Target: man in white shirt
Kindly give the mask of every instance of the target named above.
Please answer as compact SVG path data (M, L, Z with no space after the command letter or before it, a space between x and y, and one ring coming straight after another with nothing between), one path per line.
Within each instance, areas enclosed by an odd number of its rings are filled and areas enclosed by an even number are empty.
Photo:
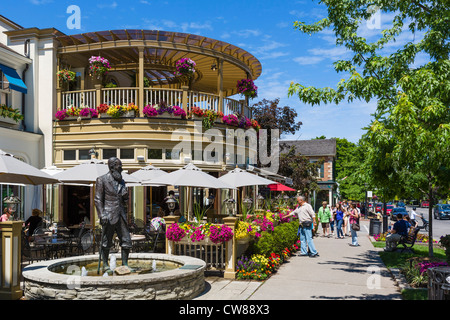
M299 230L301 245L301 251L300 256L308 256L308 246L310 252L309 257L317 257L319 256L314 244L312 237L312 232L314 225L315 219L315 213L311 205L306 202L306 198L303 196L297 196L298 207L289 214L291 215L297 215L299 220L300 225Z
M411 210L409 215L412 222L413 227L417 222L416 218L417 218L416 208L414 207L413 206L412 210Z

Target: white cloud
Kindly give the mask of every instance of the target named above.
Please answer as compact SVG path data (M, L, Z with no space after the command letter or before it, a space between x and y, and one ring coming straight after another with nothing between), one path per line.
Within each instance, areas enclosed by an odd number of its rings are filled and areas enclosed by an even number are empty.
M30 0L31 3L35 5L42 5L46 4L51 3L54 1L52 0Z
M118 5L116 1L111 2L113 3L103 4L97 4L97 7L101 9L114 9L118 7Z
M301 56L303 57L298 57L293 59L295 62L301 65L309 65L316 64L320 63L324 59L323 57L313 56Z

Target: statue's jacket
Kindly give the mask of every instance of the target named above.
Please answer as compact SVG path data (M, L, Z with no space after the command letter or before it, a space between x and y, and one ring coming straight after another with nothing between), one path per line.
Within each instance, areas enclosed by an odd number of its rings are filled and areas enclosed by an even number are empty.
M95 205L97 209L98 215L101 220L107 220L111 224L116 224L121 216L127 222L125 204L128 199L128 191L123 180L121 184L112 177L111 173L108 173L96 179Z

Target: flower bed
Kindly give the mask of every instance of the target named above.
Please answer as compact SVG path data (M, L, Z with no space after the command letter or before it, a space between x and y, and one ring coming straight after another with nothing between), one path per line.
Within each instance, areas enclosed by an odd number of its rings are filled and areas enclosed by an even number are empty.
M215 244L218 244L226 242L232 239L234 235L230 227L223 225L214 225L209 223L203 224L191 223L188 222L184 223L174 223L167 229L166 234L167 239L174 242L179 242L185 239L192 242L200 242L208 239Z
M288 216L287 213L277 212L273 212L269 211L260 211L256 214L252 215L246 215L243 220L239 221L236 230L236 240L248 239L254 240L245 254L238 259L236 266L237 274L236 278L244 280L265 280L278 269L281 264L289 259L299 248L300 243L297 235L298 225L298 221L292 221L292 217Z

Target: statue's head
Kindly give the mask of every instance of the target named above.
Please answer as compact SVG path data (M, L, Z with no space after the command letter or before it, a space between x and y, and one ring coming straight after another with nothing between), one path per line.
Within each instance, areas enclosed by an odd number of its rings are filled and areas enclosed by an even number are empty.
M122 164L121 160L116 157L111 157L108 161L108 165L110 172L114 178L114 179L118 181L122 181L122 174L121 176L122 168Z

